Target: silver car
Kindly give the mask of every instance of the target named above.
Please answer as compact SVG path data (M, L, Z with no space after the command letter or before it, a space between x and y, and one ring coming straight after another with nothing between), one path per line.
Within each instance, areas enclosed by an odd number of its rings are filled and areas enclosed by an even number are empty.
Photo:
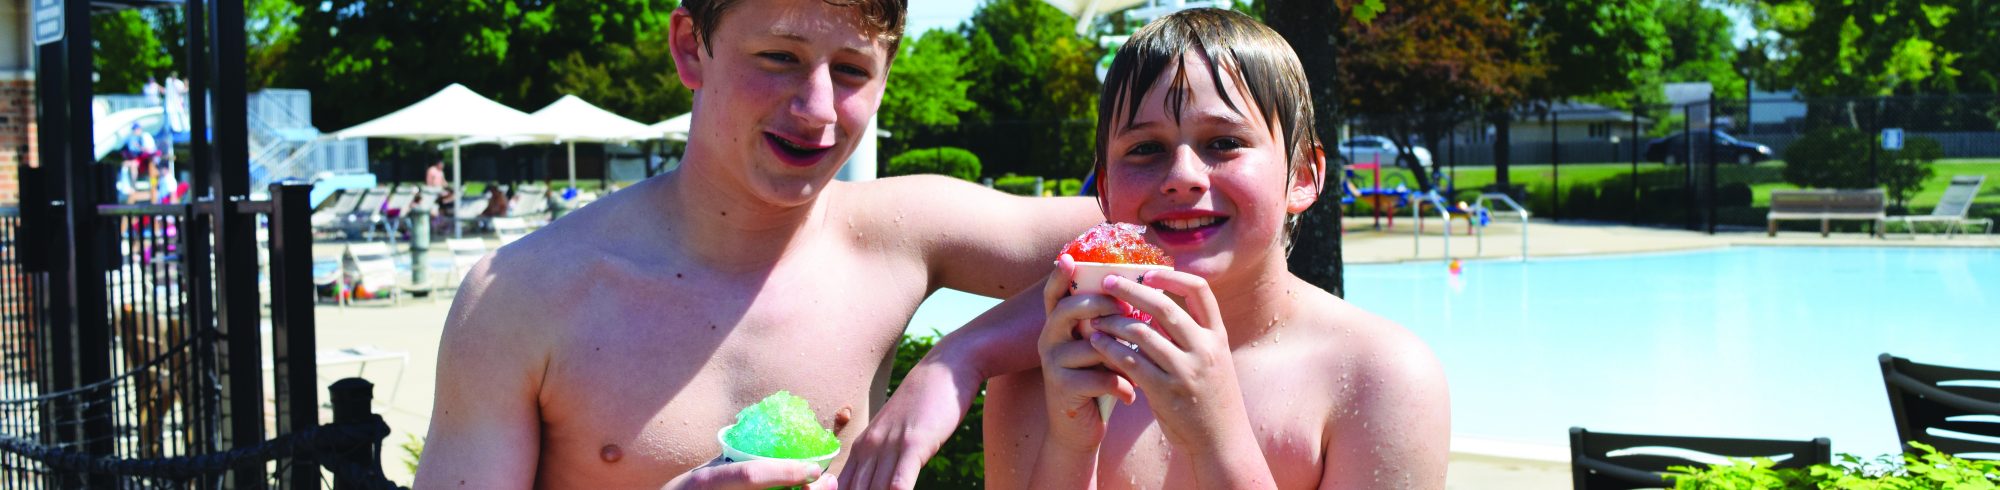
M1403 155L1398 145L1388 138L1380 136L1358 136L1339 143L1331 157L1332 163L1342 166L1358 163L1382 162L1411 169L1410 155ZM1432 168L1432 156L1428 150L1420 146L1412 147L1415 163L1421 164L1424 169Z

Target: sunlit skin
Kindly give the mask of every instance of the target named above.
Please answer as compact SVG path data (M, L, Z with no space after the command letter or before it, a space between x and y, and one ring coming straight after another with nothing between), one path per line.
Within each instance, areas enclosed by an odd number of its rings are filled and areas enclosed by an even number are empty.
M944 177L900 177L853 184L832 180L878 107L890 62L888 44L861 29L850 10L817 0L745 0L726 12L711 39L697 39L685 10L673 14L672 50L682 80L695 94L690 145L679 169L607 196L500 250L473 269L456 298L444 331L436 402L417 488L769 488L871 473L880 479L849 488L879 487L894 474L906 481L952 429L986 373L1025 369L1035 362L1023 346L1010 359L983 354L982 332L1014 332L1025 340L1043 321L1034 301L1010 301L946 340L908 376L894 401L883 400L890 360L907 321L927 294L944 287L1002 298L1036 288L1049 269L1047 253L1102 217L1088 199L1021 199ZM804 398L844 444L832 474L821 476L800 463L767 462L712 464L721 451L715 435L743 408L781 389ZM951 364L957 359L997 359L999 364Z
M1169 68L1140 101L1140 111L1132 121L1115 121L1108 145L1103 202L1108 219L1150 225L1149 240L1173 256L1178 271L1150 274L1140 283L1113 277L1105 295L1068 295L1062 287L1045 290L1048 319L1039 343L1043 369L996 378L989 386L986 410L987 481L993 488L1443 488L1449 436L1448 399L1441 367L1422 341L1395 323L1358 309L1287 272L1284 239L1286 218L1311 206L1326 173L1320 160L1288 169L1282 135L1249 101L1235 71L1222 70L1225 89L1244 113L1227 107L1209 78L1210 60L1194 51L1185 55L1187 105L1177 118L1165 103L1175 69ZM1118 315L1114 297L1154 316L1166 335ZM1103 423L1092 398L1106 393L1124 400ZM1065 258L1049 282L1067 283L1074 266ZM1080 321L1093 333L1079 340L1069 333ZM1135 342L1136 350L1113 341Z

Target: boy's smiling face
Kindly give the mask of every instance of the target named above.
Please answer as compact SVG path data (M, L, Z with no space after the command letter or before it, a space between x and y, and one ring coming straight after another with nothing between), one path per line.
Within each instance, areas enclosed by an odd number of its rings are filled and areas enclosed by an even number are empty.
M695 92L695 125L689 144L703 146L704 154L742 160L715 167L730 180L765 202L782 205L803 205L826 186L852 151L880 104L890 60L888 43L865 32L852 9L829 5L821 0L756 0L740 2L722 15L710 39L698 39L691 18L682 10L674 13L674 54L682 81Z
M1102 202L1111 221L1141 223L1151 227L1150 239L1174 257L1178 269L1216 281L1230 271L1275 258L1281 267L1287 214L1301 212L1316 198L1317 180L1309 165L1299 165L1300 174L1288 178L1287 150L1276 126L1251 103L1235 70L1222 69L1213 77L1210 60L1196 50L1184 53L1179 68L1168 67L1137 102L1140 110L1132 120L1114 119L1108 142ZM1234 106L1223 99L1214 80L1219 78ZM1179 98L1177 112L1169 98Z

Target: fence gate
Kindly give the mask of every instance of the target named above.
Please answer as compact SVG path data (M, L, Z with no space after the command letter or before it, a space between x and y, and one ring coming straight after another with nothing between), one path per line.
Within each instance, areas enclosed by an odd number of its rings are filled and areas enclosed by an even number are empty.
M249 185L242 2L180 1L188 28L190 94L210 104L191 104L191 131L190 160L179 165L193 172L182 198L120 202L112 184L118 166L95 163L91 110L91 9L122 2L35 2L59 8L64 37L36 47L40 168L22 168L22 205L0 209L0 488L319 488L323 469L333 473L336 488L391 487L381 476L378 451L388 427L368 411L369 386L362 380L344 380L333 387L334 421L322 426L315 368L308 185L273 185L267 198L252 198Z

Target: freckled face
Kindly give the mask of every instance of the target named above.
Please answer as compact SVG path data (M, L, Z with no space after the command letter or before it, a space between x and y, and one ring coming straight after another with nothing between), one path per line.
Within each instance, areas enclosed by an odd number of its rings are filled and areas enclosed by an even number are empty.
M694 124L689 139L706 157L738 162L723 170L728 180L767 202L789 206L808 202L838 171L879 107L888 69L888 45L863 32L851 8L836 7L819 0L766 0L741 2L724 13L711 38L694 53L676 47L676 62L695 69L682 71L683 82L696 91ZM674 28L692 32L691 22L677 14Z
M1282 261L1282 236L1294 186L1288 186L1287 153L1278 129L1254 106L1233 70L1221 70L1223 87L1240 111L1225 103L1213 81L1209 59L1197 52L1188 52L1181 67L1189 71L1182 87L1172 87L1179 69L1169 66L1141 99L1137 116L1127 121L1122 117L1128 109L1121 108L1108 138L1103 198L1106 214L1113 221L1148 224L1150 240L1174 257L1178 269L1215 281L1244 266L1273 258ZM1175 115L1168 103L1169 94L1179 91L1185 98L1181 112Z

